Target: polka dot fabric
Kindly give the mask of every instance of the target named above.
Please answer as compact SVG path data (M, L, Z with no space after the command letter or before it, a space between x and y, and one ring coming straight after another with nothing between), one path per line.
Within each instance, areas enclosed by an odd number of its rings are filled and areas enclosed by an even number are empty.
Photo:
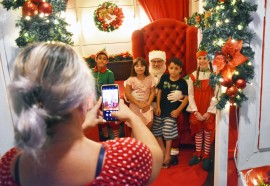
M96 178L90 185L99 185L97 186L106 185L116 185L121 186L121 185L125 186L132 185L132 186L139 185L146 185L150 178L152 169L152 156L150 151L144 144L133 138L117 138L119 139L107 141L102 144L106 147L105 162L101 172Z
M0 163L0 186L18 186L14 180L13 179L11 175L10 169L10 165L12 161L12 160L16 155L19 152L14 148L13 148L10 150L1 158Z
M150 151L144 144L137 140L133 138L118 138L118 139L107 141L103 143L106 149L105 160L104 165L100 173L88 186L93 185L103 186L107 185L128 186L128 185L133 186L146 185L150 178L152 169L152 156ZM15 157L18 151L14 148L9 151L1 158L0 165L0 186L19 186L13 179L11 175L10 168L11 161Z

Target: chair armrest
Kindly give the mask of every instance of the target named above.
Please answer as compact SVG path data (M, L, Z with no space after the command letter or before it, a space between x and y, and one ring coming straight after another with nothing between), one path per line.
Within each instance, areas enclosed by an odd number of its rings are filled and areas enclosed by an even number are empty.
M118 84L119 88L119 93L120 99L123 99L124 97L125 92L124 81L126 80L118 80L120 81L115 81L115 84Z
M144 47L145 45L144 41L143 34L142 30L135 30L132 34L132 51L133 59L138 58L136 57L141 57L145 58L146 56L144 55L146 55L144 51Z
M186 55L185 53L186 61L186 65L185 70L186 74L189 74L196 70L197 66L197 62L196 55L198 42L197 39L198 30L197 28L193 26L189 26L186 31Z

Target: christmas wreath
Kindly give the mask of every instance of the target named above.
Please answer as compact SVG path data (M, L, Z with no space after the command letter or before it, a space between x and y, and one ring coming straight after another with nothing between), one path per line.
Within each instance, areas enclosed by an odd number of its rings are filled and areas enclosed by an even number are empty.
M101 4L100 4L96 10L94 12L94 19L95 23L99 30L107 32L110 32L115 30L119 28L122 24L124 16L122 9L117 6L116 4L109 2L105 2Z

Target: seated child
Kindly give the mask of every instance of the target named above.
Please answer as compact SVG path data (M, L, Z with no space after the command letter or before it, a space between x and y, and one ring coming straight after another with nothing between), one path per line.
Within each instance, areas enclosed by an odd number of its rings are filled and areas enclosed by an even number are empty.
M153 109L151 105L152 102L155 96L155 81L153 76L149 74L148 66L144 58L139 57L134 60L132 67L131 76L126 80L125 95L126 97L130 102L129 106L132 111L138 115L149 129L151 129L152 124L153 120ZM135 99L132 95L132 91L136 91L143 94L143 99L139 100Z

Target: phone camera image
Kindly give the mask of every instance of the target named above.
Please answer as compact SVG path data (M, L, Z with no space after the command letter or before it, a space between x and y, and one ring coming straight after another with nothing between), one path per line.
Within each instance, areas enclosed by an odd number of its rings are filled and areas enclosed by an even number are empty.
M109 84L107 85L102 85L102 102L103 116L106 121L117 121L117 118L115 118L111 116L111 112L118 111L119 109L119 92L118 85L116 84Z

